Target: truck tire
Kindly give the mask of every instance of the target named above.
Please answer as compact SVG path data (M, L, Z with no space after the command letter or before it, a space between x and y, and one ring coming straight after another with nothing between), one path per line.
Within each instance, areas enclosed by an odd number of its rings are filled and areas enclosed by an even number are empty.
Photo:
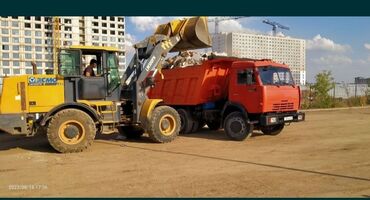
M180 130L181 122L180 117L177 111L174 109L168 106L159 106L154 109L152 113L151 117L149 121L149 126L148 131L149 137L152 141L160 143L165 143L173 141L178 135Z
M264 134L269 135L276 135L280 134L283 129L285 125L286 124L276 124L278 125L263 126L262 125L261 130Z
M94 122L92 118L86 113L80 110L76 109L65 109L55 114L51 119L48 125L47 130L47 137L50 144L53 148L59 152L64 153L68 153L81 152L89 147L92 143L95 137L97 130Z
M119 133L126 136L127 138L132 139L137 139L141 137L144 133L146 131L142 128L136 125L131 125L127 126L123 126L119 127L118 128Z
M243 116L241 112L236 111L231 113L225 118L224 125L224 129L226 133L226 134L230 139L238 141L241 141L245 139L250 135L253 130L253 125L248 123L246 123L246 119Z
M180 108L182 109L178 109L177 111L179 114L181 122L180 133L181 134L188 134L196 131L197 130L199 125L197 121L195 121L191 115L191 113L187 110Z
M210 122L206 122L207 125L210 130L216 130L220 129L220 122L218 121L212 121Z

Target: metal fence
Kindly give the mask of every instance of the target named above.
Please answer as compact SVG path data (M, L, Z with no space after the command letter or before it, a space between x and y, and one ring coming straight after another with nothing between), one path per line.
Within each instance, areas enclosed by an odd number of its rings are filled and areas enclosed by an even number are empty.
M370 88L368 84L364 84L346 83L335 83L334 86L328 93L331 97L336 98L347 99L353 97L357 97L366 96L370 94ZM313 91L313 84L306 84L305 86L301 86L301 90L308 94Z

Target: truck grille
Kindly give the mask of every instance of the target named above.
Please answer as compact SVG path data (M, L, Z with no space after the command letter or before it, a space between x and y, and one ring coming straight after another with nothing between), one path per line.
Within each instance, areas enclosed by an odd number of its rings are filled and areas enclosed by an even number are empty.
M280 111L293 110L294 107L294 103L290 103L289 102L285 103L281 103L273 104L272 110L275 111Z

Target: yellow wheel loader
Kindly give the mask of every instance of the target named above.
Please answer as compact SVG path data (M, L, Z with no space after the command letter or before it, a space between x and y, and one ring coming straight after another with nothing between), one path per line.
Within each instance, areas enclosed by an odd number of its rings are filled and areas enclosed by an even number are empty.
M207 19L203 17L195 17L181 20L175 20L159 26L153 35L134 45L136 52L121 79L118 72L118 61L117 57L118 49L109 47L75 46L60 50L58 64L58 74L32 75L23 75L3 78L2 90L0 100L0 131L15 135L33 136L37 133L46 133L49 142L53 148L62 153L80 152L91 145L97 133L106 134L114 133L118 131L132 137L139 137L143 132L147 132L153 141L163 143L173 141L178 134L180 126L180 119L178 113L172 108L161 105L161 99L149 99L146 94L146 90L153 85L152 79L161 69L162 64L168 52L174 52L209 47L211 43L207 25ZM98 65L96 72L99 76L91 77L82 76L84 70L83 59L96 58Z

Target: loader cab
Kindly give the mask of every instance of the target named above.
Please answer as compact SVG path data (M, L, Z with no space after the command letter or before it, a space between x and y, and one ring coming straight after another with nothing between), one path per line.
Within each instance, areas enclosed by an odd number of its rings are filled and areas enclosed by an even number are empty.
M58 74L64 77L66 81L66 90L65 94L70 98L67 99L71 101L82 100L115 100L119 99L119 94L120 78L118 70L118 64L117 53L121 50L111 47L81 46L72 46L65 49L61 49L59 53L59 63ZM89 64L91 59L96 59L98 64L94 71L97 76L91 77L85 77L83 74L84 70ZM75 91L72 93L68 91Z

